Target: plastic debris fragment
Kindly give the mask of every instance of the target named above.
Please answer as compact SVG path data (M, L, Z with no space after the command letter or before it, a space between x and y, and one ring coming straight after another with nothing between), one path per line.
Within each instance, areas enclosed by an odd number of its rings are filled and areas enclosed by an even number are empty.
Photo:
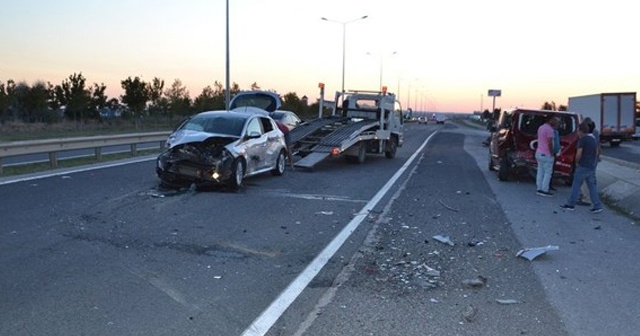
M333 215L333 211L320 211L318 212L314 213L317 215Z
M451 240L449 236L437 235L436 235L432 237L432 238L442 243L447 244L451 246L453 246L455 245L453 241Z
M478 276L477 278L473 279L467 279L462 281L462 284L467 287L474 288L480 288L484 286L486 284L487 280L486 278L482 276Z
M462 311L462 315L464 319L468 322L472 322L475 320L477 313L477 309L471 305L469 305Z
M517 304L521 303L517 300L511 299L496 299L496 302L503 305Z
M546 253L546 252L551 251L559 250L559 246L553 245L548 245L548 246L532 248L526 248L521 250L516 253L516 257L521 257L531 261L538 257L539 256Z

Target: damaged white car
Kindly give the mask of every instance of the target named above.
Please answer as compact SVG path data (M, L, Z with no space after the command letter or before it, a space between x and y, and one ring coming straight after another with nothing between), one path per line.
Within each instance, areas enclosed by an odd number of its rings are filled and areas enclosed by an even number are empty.
M270 171L273 175L281 175L285 172L286 156L286 147L284 136L275 123L268 115L270 109L276 110L281 103L277 94L261 92L239 93L231 103L232 111L212 111L199 113L186 120L172 133L167 141L168 149L158 156L156 171L163 185L170 187L183 187L194 184L198 187L217 185L227 185L235 189L241 187L245 178L251 176Z

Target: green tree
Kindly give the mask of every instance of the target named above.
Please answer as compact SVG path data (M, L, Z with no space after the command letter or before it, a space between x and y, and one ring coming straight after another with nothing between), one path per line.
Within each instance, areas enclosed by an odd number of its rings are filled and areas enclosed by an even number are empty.
M91 91L91 100L90 117L95 119L99 119L100 117L99 113L101 109L106 108L107 104L108 97L105 95L106 87L103 83L99 84L95 83Z
M541 108L541 109L545 110L549 110L556 111L558 110L555 102L549 102L545 101Z
M292 111L300 115L306 114L306 110L308 106L304 104L295 92L289 92L283 96L282 109Z
M8 118L9 108L9 99L6 88L5 84L0 81L0 123L4 123Z
M6 92L7 100L6 105L7 103L7 117L11 116L12 121L18 120L18 116L19 110L18 103L16 95L16 85L14 80L8 80L5 88Z
M161 79L155 76L151 83L149 83L149 96L151 103L149 109L150 114L155 115L166 115L168 112L168 101L163 94L165 82Z
M150 97L147 83L136 76L132 79L130 76L125 80L121 81L121 85L125 92L121 97L122 103L127 105L128 108L131 112L135 121L135 126L137 130L139 126L139 120L142 116Z
M78 74L74 73L54 88L55 95L61 106L65 106L65 115L69 118L73 119L76 123L76 128L78 124L78 120L82 122L86 112L90 110L91 98L91 92L86 87L86 78L80 73ZM82 128L82 123L80 123L80 128Z
M175 79L171 87L166 90L165 94L169 102L170 112L170 116L177 115L189 115L191 112L191 100L189 96L189 92L179 79Z
M32 122L49 122L54 121L53 111L50 110L48 102L49 98L49 91L47 85L42 81L38 81L29 88L24 105L27 117L25 121Z
M28 111L28 103L30 87L26 82L22 81L13 86L11 90L11 95L13 99L12 108L14 112L14 120L22 120L28 122L30 118L30 111Z
M501 110L500 108L496 108L496 110L495 108L492 114L492 120L496 121L498 120L500 116Z
M195 112L199 112L213 110L224 110L224 97L218 92L217 94L211 86L206 86L203 90L200 95L195 98L193 103L193 107Z

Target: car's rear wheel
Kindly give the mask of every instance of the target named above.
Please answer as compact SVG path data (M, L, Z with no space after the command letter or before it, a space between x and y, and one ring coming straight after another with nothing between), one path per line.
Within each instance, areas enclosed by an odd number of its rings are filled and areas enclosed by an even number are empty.
M286 163L286 155L285 150L281 150L278 156L275 168L271 171L272 174L276 176L280 176L284 174Z
M232 169L232 174L231 178L229 182L229 186L235 190L236 190L242 187L244 179L246 165L243 159L240 157L233 162Z
M498 179L501 181L506 181L508 180L511 173L510 163L509 165L508 159L504 158L500 161L500 163L498 171Z
M490 171L494 171L496 170L494 165L493 164L492 158L491 151L489 151L488 160L488 170Z

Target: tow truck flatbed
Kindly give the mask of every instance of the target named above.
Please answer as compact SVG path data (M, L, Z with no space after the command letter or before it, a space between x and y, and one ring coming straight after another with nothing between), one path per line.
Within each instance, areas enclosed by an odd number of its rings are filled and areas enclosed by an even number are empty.
M364 162L367 153L383 153L389 158L394 158L396 147L402 146L402 115L400 109L395 109L395 95L384 92L362 91L354 91L342 93L336 93L336 102L342 95L344 99L341 109L335 107L331 116L317 118L299 125L289 132L291 154L302 157L293 164L297 167L310 169L330 155L336 156L343 155L350 161L359 163Z

